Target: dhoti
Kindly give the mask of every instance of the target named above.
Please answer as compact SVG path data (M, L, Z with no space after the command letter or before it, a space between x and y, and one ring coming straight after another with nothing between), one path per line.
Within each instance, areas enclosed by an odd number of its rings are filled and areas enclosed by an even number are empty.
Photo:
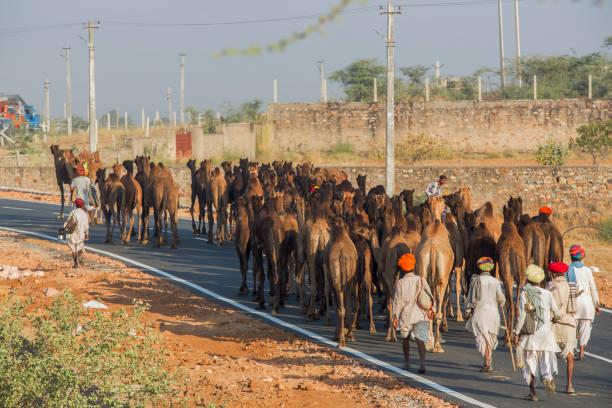
M554 374L557 374L557 360L554 352L550 351L542 351L524 350L524 362L523 373L526 383L529 384L532 376L534 376L536 385L544 379L552 381Z
M577 325L578 337L577 335L578 343L578 348L582 347L587 345L591 335L592 325L593 320L587 319L579 319L577 321Z

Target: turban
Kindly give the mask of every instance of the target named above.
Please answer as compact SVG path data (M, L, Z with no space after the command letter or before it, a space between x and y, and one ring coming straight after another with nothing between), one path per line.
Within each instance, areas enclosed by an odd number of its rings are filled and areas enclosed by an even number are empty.
M88 166L86 162L83 166L84 170L84 175L88 176L87 175L89 174L88 170Z
M398 265L403 271L408 272L412 271L414 269L415 265L415 258L413 254L407 253L400 257L399 262L398 260Z
M316 185L312 187L310 191L310 194L313 195L316 191L320 189L320 187Z
M539 209L539 213L544 213L550 215L552 215L552 211L548 206L544 206Z
M489 272L493 270L495 266L495 264L491 258L487 257L482 257L478 259L477 264L478 268L482 271L487 272Z
M84 208L85 204L83 199L79 198L78 197L75 201L75 204L77 207Z
M82 166L78 166L77 169L77 174L80 175L84 175L85 173L85 168Z
M538 283L544 280L545 276L544 270L540 267L539 266L534 264L530 264L527 268L525 272L526 278L529 282L536 283Z
M583 248L577 245L572 245L569 250L571 258L574 260L582 260L585 256L585 252Z
M548 270L551 272L558 274L565 274L568 270L568 265L562 262L552 262L548 264Z

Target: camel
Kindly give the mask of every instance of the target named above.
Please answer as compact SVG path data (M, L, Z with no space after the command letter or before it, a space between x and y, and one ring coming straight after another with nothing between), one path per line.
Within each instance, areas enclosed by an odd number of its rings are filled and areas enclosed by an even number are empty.
M134 217L133 213L136 209L137 216L136 221L138 225L138 240L141 235L141 220L140 218L142 210L142 190L140 185L133 175L133 161L129 160L126 160L122 163L127 173L121 179L121 181L124 186L126 194L125 203L123 207L123 215L124 225L122 237L122 243L124 244L129 243L133 229L134 223ZM129 219L129 227L128 224L128 217Z
M540 226L535 222L527 214L523 214L522 209L522 201L521 197L510 197L508 201L508 207L513 208L513 221L518 229L519 234L522 238L525 246L526 254L526 260L527 264L533 263L545 269L546 265L547 250L546 245L546 237Z
M318 314L315 308L316 297L321 294L323 282L323 275L322 266L324 250L330 239L330 228L324 212L320 208L316 207L312 209L312 218L306 222L303 234L304 256L309 273L311 291L307 311L307 320L313 320L318 319ZM302 278L300 293L300 298L305 292L303 288L304 282Z
M450 275L454 264L454 256L449 237L449 233L441 219L445 199L441 197L432 197L427 200L432 214L432 223L427 226L423 233L416 253L417 263L417 271L420 276L427 278L430 286L433 290L433 301L435 316L435 342L433 334L432 321L430 325L430 339L427 346L430 350L433 344L433 352L443 352L440 340L440 327L442 320L446 320L443 306Z
M336 329L334 339L338 341L338 348L346 347L346 340L355 341L353 331L358 314L357 271L357 251L348 234L346 226L341 218L335 218L331 234L331 238L325 249L323 259L323 266L325 281L325 292L327 324L331 323L329 312L329 302L330 296L333 292L336 312ZM345 327L347 333L345 338Z
M552 262L563 262L563 238L560 232L550 218L548 214L541 213L534 217L533 220L542 230L546 239L545 249L546 255L545 261L547 265ZM550 279L549 273L547 268L543 268L546 272L546 279Z
M60 191L61 199L61 206L60 213L58 217L61 220L64 216L64 207L65 203L64 190L64 184L70 185L71 181L75 176L76 158L71 149L60 150L58 145L51 145L50 150L53 156L55 169L56 179Z
M260 197L253 197L252 201L255 213L255 221L251 230L252 251L254 259L254 271L258 281L257 294L257 300L259 304L259 309L265 309L265 299L264 288L265 278L263 264L263 255L265 254L268 266L267 272L270 288L270 302L273 307L272 314L276 314L282 301L281 292L281 283L279 273L279 265L280 247L283 240L283 231L279 217L274 208L274 203L269 201L261 207L259 203L261 202Z
M361 191L364 197L366 194L366 175L359 174L357 177L357 183L359 191Z
M477 223L484 223L496 242L497 242L501 234L501 225L495 216L494 213L492 204L490 202L486 202L485 204L474 212Z
M125 188L120 179L120 166L115 164L114 173L109 174L108 178L106 178L106 170L103 168L97 170L96 175L96 180L99 186L100 192L100 202L102 211L104 215L107 230L105 242L110 243L114 242L114 225L118 223L121 232L121 214L125 205L126 193Z
M190 170L191 174L191 202L190 211L192 222L192 232L195 234L206 234L205 217L205 203L206 197L205 184L204 169L201 167L196 170L196 161L192 159L187 161L187 166ZM195 210L194 205L197 199L198 205L198 223L196 227L194 215Z
M154 247L159 248L162 243L162 220L165 212L169 213L172 232L172 239L171 248L175 250L178 239L178 232L177 228L178 216L178 186L174 183L172 175L169 170L161 162L156 165L150 166L148 176L145 170L145 179L146 186L144 190L142 219L143 237L142 241L144 245L148 244L148 227L150 207L153 207L155 223L155 238ZM165 235L167 235L167 222L166 224ZM137 163L142 160L138 159Z
M475 222L473 213L468 213L466 220L468 227L469 238L466 262L464 270L465 277L465 281L467 284L466 292L468 291L472 276L478 273L477 262L481 257L489 257L495 262L497 258L496 255L496 242L489 230L483 222L474 227L473 223Z
M248 262L251 249L250 233L251 227L248 219L254 218L249 216L249 210L252 211L249 207L250 203L246 197L239 197L236 203L236 217L235 221L236 229L235 245L237 254L240 262L240 268L242 279L242 283L239 292L240 295L247 295L248 293L247 279L248 267Z
M457 314L456 318L458 322L462 322L463 318L460 306L460 301L462 285L462 270L464 266L465 257L465 243L457 222L452 213L448 212L444 219L445 226L449 233L449 239L454 255L454 262L453 269L455 273L455 283L456 305ZM450 311L450 317L454 316L452 306L451 304Z
M393 295L399 272L397 264L400 257L407 253L416 254L421 237L414 227L409 232L405 232L401 227L394 227L391 232L387 240L384 242L379 251L374 250L374 253L378 253L377 257L377 261L379 268L379 280L381 281L384 293L385 303L385 308L387 312L387 320L388 326L385 341L397 342L396 333L392 326L393 306Z
M372 310L373 300L372 295L373 283L372 279L373 263L373 259L372 251L370 247L369 239L375 232L365 224L352 229L350 237L354 244L358 254L357 267L357 279L359 298L359 313L363 308L365 316L369 319L369 334L375 334L376 332ZM359 321L360 317L358 317L356 328L360 328Z
M504 206L503 210L505 221L502 225L502 233L496 247L496 252L498 263L498 271L500 278L504 284L504 288L506 297L506 308L510 333L510 338L512 338L512 332L514 325L514 319L518 314L518 301L515 306L513 295L514 284L517 283L517 293L519 293L526 281L525 274L525 270L527 266L524 243L515 225L512 221L514 215L511 208Z
M228 214L227 215L228 199L227 183L219 168L215 168L207 190L208 200L209 236L208 243L213 243L213 228L214 224L213 207L216 209L217 215L217 232L218 246L222 246L226 235Z

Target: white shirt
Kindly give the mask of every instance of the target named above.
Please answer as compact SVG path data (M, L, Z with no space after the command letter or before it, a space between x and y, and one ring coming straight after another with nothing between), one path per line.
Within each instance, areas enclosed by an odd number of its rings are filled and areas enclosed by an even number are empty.
M425 191L425 193L428 197L432 197L441 196L442 194L442 188L438 181L436 181L429 184Z
M498 309L498 305L504 305L506 299L501 287L501 282L494 277L488 274L483 274L478 276L480 280L480 298L474 308L473 315L466 325L467 330L473 333L477 331L484 333L498 333L500 326L500 317ZM468 298L469 300L471 295L469 292Z
M576 300L577 312L575 316L576 319L586 319L593 320L595 316L595 307L599 305L599 300L597 288L595 284L592 272L590 268L585 266L579 268L575 267L575 272L578 288L578 292L583 291L583 292Z
M536 288L540 293L542 305L544 309L543 317L545 322L531 335L522 335L520 342L522 349L530 351L541 351L560 352L552 330L551 313L558 318L562 316L554 300L550 291L537 287ZM525 293L521 290L519 301L519 311L514 333L519 333L524 323L526 315L525 309L526 297Z

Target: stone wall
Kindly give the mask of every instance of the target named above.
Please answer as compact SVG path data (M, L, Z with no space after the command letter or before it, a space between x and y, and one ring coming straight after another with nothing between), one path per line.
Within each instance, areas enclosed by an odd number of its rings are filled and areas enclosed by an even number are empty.
M575 127L592 120L612 118L612 100L572 100L521 100L495 101L409 102L396 104L395 119L396 139L399 144L408 134L425 134L435 139L447 142L452 148L476 151L531 150L548 138L566 141L575 134ZM351 143L356 151L382 150L385 140L385 122L386 118L384 102L372 103L285 103L268 105L267 121L271 128L271 145L280 151L330 151L338 142Z
M200 128L191 128L192 140L192 157L198 161L210 158L223 158L225 154L229 154L233 156L250 157L255 157L256 145L256 139L254 125L247 123L233 123L220 125L220 133L214 134L204 134Z
M396 185L398 189L415 189L417 194L422 194L427 184L437 179L440 174L447 174L448 180L445 191L455 191L464 186L471 186L474 208L487 201L493 202L498 211L511 194L523 196L526 210L533 211L543 205L548 205L557 210L569 210L593 206L605 209L604 219L612 216L612 166L602 167L561 167L555 168L533 167L398 167L396 174ZM14 188L54 194L58 192L53 167L0 167L0 188ZM343 167L355 186L357 174L366 174L368 188L384 183L384 167ZM173 167L172 170L180 187L180 204L188 207L190 194L190 171L185 167Z

